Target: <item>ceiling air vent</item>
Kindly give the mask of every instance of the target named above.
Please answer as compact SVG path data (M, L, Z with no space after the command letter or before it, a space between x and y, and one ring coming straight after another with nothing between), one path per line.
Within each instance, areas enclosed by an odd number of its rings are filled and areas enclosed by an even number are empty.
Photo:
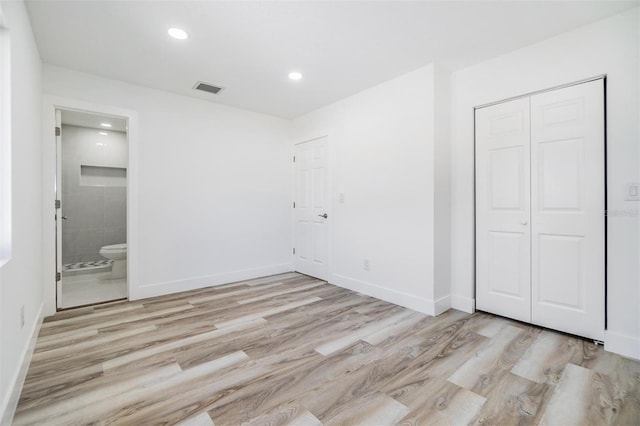
M214 94L218 94L223 88L206 83L202 82L197 82L195 86L194 85L194 89L203 91L208 92Z

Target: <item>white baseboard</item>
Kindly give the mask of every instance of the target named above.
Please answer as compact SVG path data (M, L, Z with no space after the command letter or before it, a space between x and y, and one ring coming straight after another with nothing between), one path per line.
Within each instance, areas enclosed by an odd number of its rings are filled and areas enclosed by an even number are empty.
M630 358L637 360L640 360L640 340L639 338L609 331L605 331L604 348L606 351L611 352Z
M451 295L451 308L459 310L463 312L471 313L475 312L475 299L457 295Z
M12 424L13 419L28 370L42 323L43 317L44 301L38 309L36 320L30 332L30 338L23 350L21 355L21 359L19 367L10 381L7 393L0 409L0 425L8 425Z
M451 298L450 294L440 298L435 301L434 306L434 312L435 316L439 315L445 312L451 308Z
M257 268L235 271L212 275L181 280L147 284L134 288L130 289L129 299L134 300L141 299L169 294L201 288L220 285L272 275L289 272L293 270L292 264L286 263L284 264L271 265Z
M329 283L358 292L426 314L435 316L438 309L435 302L432 300L414 295L390 289L334 273L330 275ZM442 299L438 300L442 302L442 306L447 302Z

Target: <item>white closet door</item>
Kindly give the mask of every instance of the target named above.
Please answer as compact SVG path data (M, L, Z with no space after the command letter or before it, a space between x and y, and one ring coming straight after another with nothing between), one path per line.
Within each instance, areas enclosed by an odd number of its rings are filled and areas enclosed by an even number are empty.
M604 100L603 79L537 95L531 96L531 132L532 252L532 323L586 337L602 340L604 331L604 184Z
M530 157L529 98L524 98L476 110L476 308L523 321L531 321L530 275Z

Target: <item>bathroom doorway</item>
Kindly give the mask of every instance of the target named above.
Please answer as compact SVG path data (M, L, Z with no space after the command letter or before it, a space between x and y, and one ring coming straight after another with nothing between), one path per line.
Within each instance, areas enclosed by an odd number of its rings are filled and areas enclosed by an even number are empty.
M56 182L56 215L57 309L65 309L114 301L127 298L127 210L128 130L126 118L111 116L79 111L57 109L56 114L56 155L57 159Z

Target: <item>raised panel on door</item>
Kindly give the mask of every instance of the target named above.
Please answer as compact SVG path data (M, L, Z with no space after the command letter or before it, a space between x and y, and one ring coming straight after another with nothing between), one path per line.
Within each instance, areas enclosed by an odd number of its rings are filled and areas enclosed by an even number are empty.
M525 233L518 232L488 231L487 255L489 263L488 268L488 290L491 295L498 296L520 300L524 294L528 291L528 281L522 279L522 269L528 269L526 255L528 248L527 246L529 241Z
M313 248L312 252L313 256L312 261L320 267L326 266L327 260L326 258L328 242L326 229L325 224L320 221L316 221L312 226L312 230L313 234L312 239Z
M318 167L314 167L311 172L312 174L313 209L326 209L325 200L325 189L324 187L326 183L325 175L326 171L324 167L320 166Z
M295 204L294 213L294 266L296 271L322 279L327 279L328 269L328 219L328 188L328 173L327 138L319 139L295 145L294 181L295 185L294 200Z
M604 333L604 184L604 91L602 79L531 96L532 226L532 323L601 341Z
M312 247L311 246L313 242L312 238L313 228L313 223L302 219L296 221L294 230L296 237L295 257L298 262L310 262L313 255Z
M493 148L488 151L490 180L488 188L490 192L489 195L490 203L489 208L493 211L505 210L521 211L523 207L523 182L524 178L523 174L525 153L522 146L512 146L504 148Z
M539 210L548 212L555 211L580 211L580 180L582 172L582 138L555 140L540 143L537 147L537 167L539 179L536 186Z
M476 305L478 309L530 322L530 275L529 194L529 99L520 99L476 110Z
M302 169L297 172L296 177L296 194L295 196L297 205L301 208L310 208L311 192L310 190L311 186L311 178L309 170Z
M582 273L584 261L583 248L583 238L577 236L549 235L539 234L537 242L537 259L536 270L538 274L538 302L547 306L580 311L584 309L585 289Z

